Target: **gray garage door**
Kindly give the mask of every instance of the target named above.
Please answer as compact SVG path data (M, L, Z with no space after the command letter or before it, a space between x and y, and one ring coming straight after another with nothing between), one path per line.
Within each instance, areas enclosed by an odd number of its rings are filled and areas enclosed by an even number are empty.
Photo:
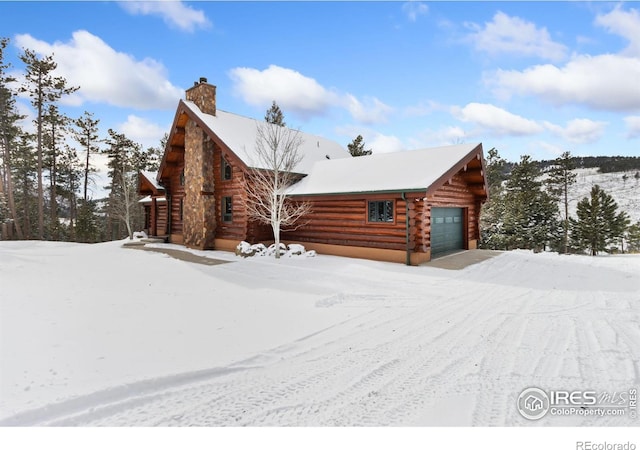
M464 248L464 229L463 208L432 208L431 213L431 239L432 255L435 256L448 252L458 250Z

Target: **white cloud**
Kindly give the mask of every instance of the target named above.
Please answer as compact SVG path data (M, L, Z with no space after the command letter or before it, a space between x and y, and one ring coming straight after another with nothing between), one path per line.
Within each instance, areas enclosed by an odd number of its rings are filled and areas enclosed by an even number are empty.
M69 86L80 86L80 90L66 101L79 106L85 101L102 102L121 107L128 107L140 109L152 109L156 108L167 109L175 107L177 101L183 94L183 90L171 84L166 77L166 70L162 64L150 58L136 60L133 56L116 51L98 37L84 30L73 32L71 41L66 43L58 42L51 44L37 39L28 34L17 35L15 41L17 46L31 49L41 55L55 54L55 60L57 64L56 75L66 78Z
M197 28L206 28L212 25L201 10L197 10L185 5L182 1L166 0L157 0L155 1L123 1L119 3L122 8L129 13L135 15L149 15L160 16L166 24L184 31L192 32Z
M378 123L386 121L388 115L393 109L375 97L365 98L364 103L351 94L342 94L324 87L314 79L306 76L297 71L271 64L267 69L261 70L243 67L235 68L228 73L234 84L234 90L243 100L252 105L265 107L275 100L285 112L291 111L305 118L317 115L324 115L331 107L339 107L347 109L356 121L367 124Z
M596 142L601 138L604 133L604 130L607 124L604 122L598 122L587 119L573 119L567 123L566 127L562 127L548 122L544 122L545 127L550 131L555 134L562 137L568 141L575 144L584 144Z
M437 145L448 145L457 144L465 141L468 136L467 132L460 127L456 126L448 126L436 131L432 134L431 139L437 142Z
M406 140L408 147L413 149L424 148L439 146L453 145L468 142L473 139L476 133L484 134L478 130L474 132L469 132L458 126L444 126L437 129L426 129L419 132L415 137L411 137Z
M566 55L567 50L565 46L552 40L546 28L538 28L534 23L528 22L518 17L511 17L502 12L498 11L491 22L485 23L484 28L476 24L468 24L466 25L476 31L468 37L476 49L493 55L502 54L512 54L520 56L534 56L554 61L562 60Z
M372 149L374 154L386 153L390 153L400 151L406 149L400 138L392 135L385 135L380 133L374 132L370 136L366 136L367 147Z
M411 22L415 22L420 15L426 15L429 9L427 5L421 2L415 1L410 1L402 5L402 10L406 15Z
M522 117L511 113L503 109L490 104L470 103L463 108L455 107L451 109L452 114L461 121L473 123L483 128L491 131L494 135L501 136L521 136L537 134L543 131L543 127L534 121Z
M555 159L567 150L565 147L562 147L555 144L550 143L543 141L539 141L534 145L534 149L536 147L544 149L547 153L547 154L551 156ZM547 157L541 155L537 155L533 157L542 159Z
M448 107L437 102L430 100L426 102L421 102L417 104L408 106L402 109L402 114L407 117L419 117L427 115L435 111L447 111Z
M319 84L315 79L307 77L296 71L271 64L267 69L261 71L253 68L240 67L232 69L229 73L230 77L235 84L234 89L247 103L257 106L269 105L274 100L285 110L291 110L305 117L324 114L327 109L339 101L336 95Z
M393 111L393 108L385 104L375 97L371 98L365 98L366 103L363 103L351 94L346 94L346 101L347 107L354 119L365 124L374 124L387 122L389 114Z
M634 138L640 138L640 116L629 116L624 118L625 123L628 131L627 136L629 139Z
M146 149L150 147L157 147L160 143L161 138L163 137L169 127L170 126L162 126L135 115L129 115L126 122L119 124L116 128L119 132L123 133L130 139L141 144L143 149Z
M583 104L597 109L619 111L630 111L640 109L640 59L617 55L606 54L597 56L582 55L576 56L562 68L550 64L534 66L523 71L514 71L499 70L487 78L489 84L495 85L495 91L499 96L508 97L514 94L538 96L553 104Z
M616 34L625 38L629 41L629 45L623 53L630 56L640 57L640 15L637 9L631 9L628 11L624 11L618 6L609 13L597 16L595 22L596 24L601 26L611 33Z
M610 32L626 38L630 44L619 54L608 53L599 55L575 54L563 67L550 64L532 66L522 71L514 70L499 70L484 77L488 85L494 85L494 93L506 99L513 95L533 95L555 105L572 104L584 105L596 109L612 111L636 111L640 109L640 35L640 14L634 9L623 11L619 6L607 14L597 16L595 23Z

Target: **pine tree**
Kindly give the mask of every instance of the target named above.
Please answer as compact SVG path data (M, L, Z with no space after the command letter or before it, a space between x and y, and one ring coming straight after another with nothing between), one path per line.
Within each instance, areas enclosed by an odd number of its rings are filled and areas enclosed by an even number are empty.
M83 115L74 121L76 128L73 133L76 141L81 145L85 153L84 163L84 168L83 201L86 203L88 199L88 186L90 179L90 175L93 171L90 161L91 154L97 154L100 150L98 144L100 141L98 137L98 129L99 119L94 119L92 113L85 111Z
M23 239L24 235L17 213L13 175L12 149L14 148L21 131L17 123L25 117L17 113L15 105L15 95L8 85L16 80L5 72L12 67L4 62L4 49L8 46L9 40L1 37L0 42L0 157L2 161L0 181L0 187L6 188L6 193L3 197L3 203L6 209L5 215L8 216L16 231L16 238Z
M562 225L562 253L568 253L569 239L569 202L568 195L570 186L576 182L576 174L571 171L576 168L570 152L564 152L560 157L555 160L555 163L548 172L548 176L546 183L548 191L557 201L561 201L563 206L564 216L561 221Z
M622 237L629 223L629 218L625 212L618 213L616 201L598 185L594 185L588 198L586 197L577 204L577 219L570 218L571 236L572 246L580 250L588 249L593 257L603 251Z
M541 251L545 249L557 228L557 204L549 194L542 190L542 183L539 179L541 174L538 164L527 155L523 155L520 162L514 166L509 179L506 183L506 190L504 198L504 231L507 249L517 248Z
M354 157L372 155L372 149L365 150L365 146L362 135L359 135L347 146L350 154Z
M284 119L284 115L279 106L273 100L272 106L268 109L264 118L266 122L284 127L286 126Z
M504 203L504 185L505 177L504 173L506 162L499 154L497 149L493 148L488 151L485 167L486 177L489 191L488 200L483 207L481 211L480 222L481 236L480 247L487 249L502 249L506 248L506 242L504 231L504 216L505 212Z
M640 220L638 222L628 227L626 237L628 246L628 250L635 253L640 252Z
M149 147L146 151L146 163L145 165L147 170L154 172L158 171L161 162L164 154L164 151L168 141L168 135L169 134L165 133L157 147Z
M55 104L49 104L45 115L43 119L43 146L45 151L44 158L45 165L47 169L49 181L49 208L50 220L48 228L48 237L53 240L60 240L60 227L58 197L60 189L60 185L65 183L59 179L59 167L60 161L63 151L64 141L67 131L68 117L61 113Z
M25 48L20 58L26 65L25 81L19 91L26 93L31 97L31 102L36 111L36 117L34 121L36 128L37 179L38 211L38 239L44 239L44 200L43 177L43 127L46 110L49 104L54 104L65 95L69 95L79 89L78 87L68 87L66 79L62 77L54 77L52 73L57 67L52 55L38 58L35 52Z
M91 243L99 242L101 240L100 231L100 225L98 219L98 207L95 200L90 199L86 202L81 198L78 210L76 225L76 239L78 242Z
M33 236L37 236L37 223L31 219L37 217L38 207L33 199L36 199L36 159L35 150L33 144L34 140L32 135L22 132L16 141L12 149L11 156L14 185L14 194L17 213L18 215L16 219L21 225L25 239L32 239Z
M80 188L80 183L82 175L81 164L75 149L67 145L65 145L58 162L58 192L62 201L61 205L65 215L69 220L69 225L66 227L68 232L65 238L72 241L76 240L76 233L75 226L77 222L77 194Z

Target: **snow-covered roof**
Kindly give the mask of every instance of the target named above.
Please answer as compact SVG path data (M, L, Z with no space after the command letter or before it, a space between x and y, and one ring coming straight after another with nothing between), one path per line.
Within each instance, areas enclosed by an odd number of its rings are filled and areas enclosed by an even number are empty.
M182 100L183 105L189 109L196 116L230 148L247 166L256 168L269 169L265 167L258 167L255 156L255 148L258 126L265 122L223 111L217 110L215 116L203 113L192 101ZM296 167L295 172L305 174L309 173L314 163L318 161L325 161L329 159L337 159L352 158L347 150L334 141L325 138L300 131L300 135L302 139L302 144L299 150L304 156L300 164Z
M164 190L164 186L163 188L157 181L157 173L148 171L140 171L141 175L145 177L152 185L155 189L160 190Z
M151 203L152 202L152 198L149 194L138 201L138 203L145 204ZM164 196L162 197L156 197L156 201L159 202L166 202L166 198Z
M317 161L308 175L289 190L289 195L305 195L374 192L425 190L468 157L479 147L480 143L474 143L381 154L334 160Z

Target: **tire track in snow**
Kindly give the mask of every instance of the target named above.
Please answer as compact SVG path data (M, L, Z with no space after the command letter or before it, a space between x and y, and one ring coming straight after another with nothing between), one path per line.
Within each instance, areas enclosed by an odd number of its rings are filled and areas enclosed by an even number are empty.
M331 374L340 373L340 368L334 366L323 372L316 367L307 368L307 372L311 373L315 373L315 376L303 378L303 379L293 383L286 383L289 388L271 395L262 395L262 400L267 403L273 404L275 399L285 397L287 393L297 392L304 389L308 386L322 384L321 380L332 380ZM388 328L390 325L387 311L382 311L379 319L374 325L370 322L363 324L359 327L350 331L354 335L348 337L353 346L362 346L363 341L367 341L365 337L370 333L378 334L381 328ZM392 365L384 365L377 371L373 369L370 376L364 378L362 382L355 384L352 390L362 390L364 386L373 383L375 384L376 376L382 370L389 369ZM362 355L357 355L346 367L350 369L352 373L364 373L362 366L366 366L368 362L366 358L362 358ZM421 325L421 320L411 313L406 313L399 316L396 320L399 320L398 325L406 326L407 321L414 321L414 327ZM453 309L448 305L444 304L438 309L451 317L456 315L459 309L466 307L463 305L459 305ZM294 373L298 370L297 364L292 365L284 363L283 374ZM343 364L345 359L338 346L337 355L334 348L334 360ZM260 385L262 392L269 392L273 391L272 387L275 383L270 382ZM234 399L226 396L225 401L228 403L235 404ZM373 356L379 355L378 349L369 349ZM254 373L252 378L262 379L261 374ZM242 390L237 393L246 398L246 391ZM365 324L369 329L365 332L360 328ZM320 352L326 354L326 346L320 348ZM239 401L240 408L253 405L246 405ZM320 362L326 366L327 356ZM236 411L227 411L231 414L239 412L238 408L234 408ZM223 390L229 388L225 384L219 387ZM230 414L226 417L222 417L220 421L228 420ZM108 423L108 421L101 421L102 425ZM306 361L302 361L303 367ZM259 368L256 372L262 372ZM242 376L237 374L236 378ZM347 351L342 349L342 353ZM430 332L427 329L425 333ZM404 339L401 336L399 340ZM143 421L145 424L149 421ZM163 402L166 402L163 397Z
M433 283L425 287L425 295L418 297L398 297L391 292L378 291L375 298L368 294L348 293L327 301L326 305L353 309L366 308L364 312L326 329L221 369L172 377L105 391L12 418L26 420L19 424L61 425L213 426L234 425L404 425L423 422L425 415L446 402L464 399L469 409L468 425L538 425L521 419L515 408L515 399L521 390L535 383L552 388L610 378L599 371L588 374L603 364L599 361L570 376L563 375L573 353L583 359L623 346L619 352L637 354L640 336L629 324L612 332L598 316L599 310L608 310L595 294L567 299L566 293L554 298L542 290L498 286L494 291L482 290L476 295L477 284L459 280L452 300L447 299L445 284L436 289ZM578 418L577 423L599 425L621 423L619 418ZM426 294L427 288L438 293ZM567 347L575 350L567 355Z

